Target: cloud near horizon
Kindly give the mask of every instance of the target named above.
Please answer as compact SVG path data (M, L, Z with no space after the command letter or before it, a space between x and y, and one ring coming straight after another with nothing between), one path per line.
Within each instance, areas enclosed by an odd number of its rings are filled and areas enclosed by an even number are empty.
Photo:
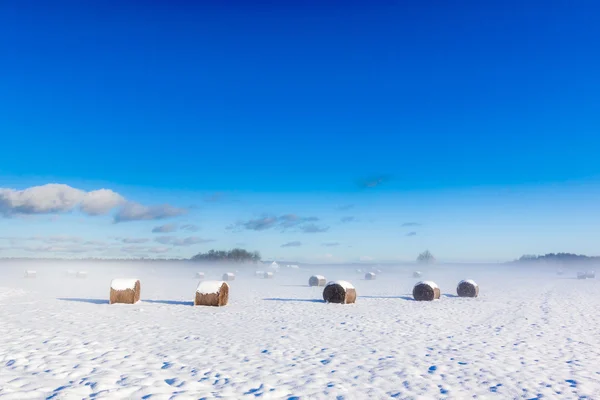
M318 226L313 223L320 220L316 217L300 217L294 214L286 214L279 216L269 216L267 215L260 218L242 221L228 227L227 230L239 231L244 229L246 230L261 231L276 228L283 232L293 229L297 229L301 232L310 233L324 232L330 229L328 226Z
M293 241L281 245L280 247L284 248L291 247L298 247L302 246L302 243L299 241Z
M155 238L155 242L167 245L178 246L189 246L197 244L201 244L206 243L213 242L216 240L210 239L205 239L198 237L193 236L184 238L178 238L174 236L162 236Z
M114 223L118 223L134 221L153 220L159 220L183 215L187 213L186 209L174 207L167 204L152 206L145 206L141 204L132 202L127 202L124 206L120 208L114 217Z

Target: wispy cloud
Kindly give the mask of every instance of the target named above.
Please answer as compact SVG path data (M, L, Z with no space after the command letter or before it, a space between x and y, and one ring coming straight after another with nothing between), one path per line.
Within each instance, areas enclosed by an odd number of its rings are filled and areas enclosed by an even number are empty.
M321 233L326 232L329 230L329 226L320 226L311 223L300 227L300 230L304 233Z
M336 210L342 211L346 211L351 209L355 207L355 205L353 204L348 204L344 205L340 205L336 207Z
M196 232L200 229L197 225L191 224L185 224L180 227L180 230L185 231L192 232Z
M357 184L360 188L367 189L374 188L386 183L390 181L391 177L389 175L385 175L381 174L358 180Z
M130 244L137 244L146 243L150 241L150 239L144 238L124 238L121 240L123 243Z
M421 224L416 222L406 222L401 225L403 227L414 227L421 226Z
M152 229L152 233L169 233L174 232L178 229L178 225L176 224L166 224L164 225L158 226Z
M302 246L302 243L299 241L293 241L281 245L282 248L291 247L298 247Z
M228 227L229 230L239 231L244 229L247 230L262 231L272 229L278 229L282 231L293 229L297 229L301 232L309 233L324 232L330 228L326 226L318 226L312 222L320 221L318 217L301 217L294 214L286 214L281 216L264 216L259 218L246 221L242 221Z
M207 202L211 203L220 202L224 200L226 198L225 193L220 192L216 192L209 195L204 198L204 201Z
M336 247L341 245L341 243L337 242L325 242L327 243L322 243L322 246L327 247Z
M355 222L356 220L357 219L353 216L345 216L340 219L340 222L345 223Z
M211 242L215 241L212 239L204 239L199 237L191 236L193 237L180 238L173 236L163 236L155 238L155 241L162 244L176 246L188 246Z
M414 232L410 232L405 235L409 237L410 237L418 235L417 234L417 232L412 231Z
M89 191L80 190L64 184L47 184L40 186L36 186L21 190L9 188L0 188L0 215L9 216L23 214L49 214L69 212L79 209L83 213L90 215L103 215L125 202L124 198L113 190L104 189Z
M128 202L120 209L114 217L114 222L116 223L147 220L159 220L179 216L185 214L188 210L181 208L177 208L167 204L152 206L145 206L138 203Z

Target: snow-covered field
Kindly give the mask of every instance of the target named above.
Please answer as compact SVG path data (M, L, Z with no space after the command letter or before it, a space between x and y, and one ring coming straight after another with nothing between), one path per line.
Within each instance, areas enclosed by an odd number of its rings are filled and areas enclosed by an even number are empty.
M240 267L230 286L229 305L223 308L192 307L197 271L206 272L206 279L220 279L224 269L185 264L126 264L92 263L87 265L1 262L0 271L0 399L172 399L224 398L301 399L465 399L600 398L600 280L575 280L576 269L558 277L552 268L497 266L438 266L423 268L423 279L436 281L442 291L442 299L432 302L412 302L413 267L388 267L371 282L350 267L281 269L272 280L255 278L253 267ZM353 283L358 293L356 305L324 304L321 300L322 288L307 287L308 278L318 272L329 280L342 279ZM111 278L140 278L142 301L134 305L108 305ZM457 282L468 277L478 281L481 290L479 299L455 298ZM88 271L86 279L66 275L68 269ZM25 269L37 270L37 278L24 279Z

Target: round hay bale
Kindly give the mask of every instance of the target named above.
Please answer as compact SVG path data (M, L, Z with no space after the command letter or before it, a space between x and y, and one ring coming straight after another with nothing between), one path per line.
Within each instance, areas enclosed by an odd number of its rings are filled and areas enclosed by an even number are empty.
M462 280L457 287L457 293L459 297L469 297L471 298L478 297L479 291L479 286L472 280Z
M318 275L314 275L309 278L309 286L313 287L317 286L325 286L326 284L326 280L324 276Z
M365 274L365 280L375 280L376 278L376 274L372 272L369 272Z
M416 278L420 278L422 275L423 274L419 271L414 271L413 273L413 277Z
M578 272L577 274L577 278L580 279L586 279L587 277L587 273L585 272Z
M25 271L24 277L27 278L33 279L37 277L37 272L32 270L29 270Z
M203 279L205 278L205 274L202 272L196 272L195 277L197 279Z
M222 280L225 281L231 281L235 280L235 274L230 272L223 274Z
M355 303L356 299L356 291L352 284L348 282L344 281L332 281L327 284L324 289L323 294L323 298L325 302L329 303L350 304Z
M194 306L212 306L219 307L227 305L228 302L229 286L225 281L202 281L198 286L196 290L194 301Z
M86 271L79 271L78 273L77 271L76 277L82 279L83 279L87 278L88 274Z
M430 281L423 281L416 284L413 289L413 296L416 301L432 301L440 298L441 293L439 288L434 282Z
M265 272L263 271L256 271L255 273L255 277L261 278L264 277Z
M110 298L109 303L112 304L118 303L125 304L133 304L137 303L140 299L141 293L141 285L139 279L113 279L111 282L110 294Z
M595 271L587 271L586 276L587 279L595 279Z
M274 277L274 276L273 272L265 272L263 276L265 280L266 279L273 279Z

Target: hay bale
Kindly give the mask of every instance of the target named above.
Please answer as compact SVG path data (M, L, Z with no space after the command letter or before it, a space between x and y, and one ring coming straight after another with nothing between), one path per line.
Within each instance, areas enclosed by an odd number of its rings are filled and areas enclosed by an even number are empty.
M83 271L79 271L78 273L77 271L76 277L82 279L83 279L87 278L88 274L87 272Z
M365 280L375 280L376 276L376 274L372 272L369 272L365 274Z
M265 272L263 276L265 280L266 279L273 279L274 277L274 276L273 272Z
M259 278L263 278L265 273L264 271L255 271L255 277Z
M586 273L586 277L589 279L595 279L595 271L587 271Z
M479 286L472 280L463 280L458 283L457 289L457 293L459 297L472 297L470 298L478 297L479 291Z
M219 307L227 305L228 302L229 286L225 281L203 281L198 286L196 290L194 301L194 306L212 306Z
M65 275L68 277L75 277L77 273L75 273L77 272L73 270L69 270L65 272Z
M314 275L309 278L309 286L313 287L317 286L325 286L326 284L326 279L324 276L318 275Z
M222 280L225 281L231 281L235 280L235 274L230 272L223 274Z
M32 279L37 277L37 272L33 270L26 270L24 276L25 278L29 278Z
M414 271L413 273L413 277L416 278L420 278L422 275L423 274L419 271Z
M587 273L585 272L578 272L577 274L577 278L580 279L586 279L587 277Z
M141 285L139 279L114 279L111 281L110 298L109 303L112 304L118 303L127 304L133 304L137 303L140 299L141 291Z
M197 279L203 279L205 278L205 274L202 272L196 272L195 277Z
M348 282L344 281L332 281L327 284L324 289L323 294L323 298L325 302L329 303L350 304L355 303L356 299L356 291L352 284Z
M423 281L416 284L413 289L413 296L416 301L432 301L440 298L441 293L439 288L434 282L430 281Z

